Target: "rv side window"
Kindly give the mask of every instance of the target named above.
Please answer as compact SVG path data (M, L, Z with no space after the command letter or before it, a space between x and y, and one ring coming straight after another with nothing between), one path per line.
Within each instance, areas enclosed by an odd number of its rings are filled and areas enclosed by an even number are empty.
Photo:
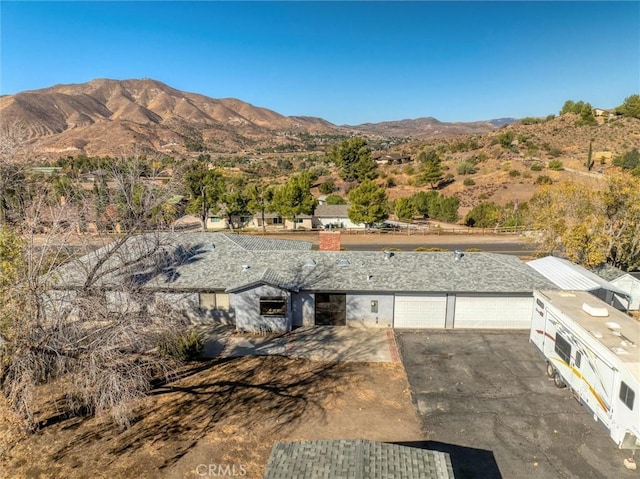
M555 351L559 356L565 363L569 364L571 355L571 346L563 337L556 333Z
M536 299L536 303L540 308L544 310L545 305L544 304L540 299Z
M620 391L619 396L622 402L631 410L633 410L633 406L635 395L634 391L625 383L621 381Z
M582 367L581 366L581 357L582 355L578 350L575 355L575 366L578 368Z

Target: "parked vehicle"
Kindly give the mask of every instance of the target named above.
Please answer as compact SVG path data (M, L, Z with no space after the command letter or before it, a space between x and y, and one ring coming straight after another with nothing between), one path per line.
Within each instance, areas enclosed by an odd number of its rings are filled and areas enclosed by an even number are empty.
M622 449L640 449L640 323L588 293L583 291L534 291L534 304L530 335L530 341L539 351L547 361L547 373L558 387L568 387L585 408L591 412L595 421L600 423L607 429L612 440Z

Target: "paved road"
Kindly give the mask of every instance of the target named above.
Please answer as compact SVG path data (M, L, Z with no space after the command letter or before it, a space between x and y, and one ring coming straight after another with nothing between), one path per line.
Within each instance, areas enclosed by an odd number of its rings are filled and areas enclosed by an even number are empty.
M528 331L396 331L396 338L426 440L424 446L450 453L456 479L578 479L639 478L638 472L625 469L623 462L631 453L618 449L608 435L566 389L557 389L546 375L544 362L528 342Z
M419 247L434 248L441 248L447 250L461 250L476 249L487 252L498 253L520 256L533 256L535 251L533 245L526 243L513 242L505 243L478 243L470 239L469 242L462 242L453 244L448 242L428 241L409 244L398 243L396 244L391 243L351 244L347 244L343 245L346 250L359 251L379 251L388 248L397 248L403 251L412 251Z

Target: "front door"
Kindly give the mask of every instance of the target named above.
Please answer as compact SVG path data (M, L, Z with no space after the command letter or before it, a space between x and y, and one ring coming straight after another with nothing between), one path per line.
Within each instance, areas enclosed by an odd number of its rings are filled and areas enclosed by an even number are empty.
M346 294L341 294L315 293L315 324L319 326L346 326Z

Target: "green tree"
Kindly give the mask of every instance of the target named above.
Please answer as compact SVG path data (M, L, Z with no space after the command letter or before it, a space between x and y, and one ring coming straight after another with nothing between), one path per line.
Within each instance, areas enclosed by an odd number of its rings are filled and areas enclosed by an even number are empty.
M481 202L469 211L465 217L465 225L473 227L478 227L485 228L494 227L500 224L502 219L502 208L494 202Z
M316 202L313 198L310 191L311 187L311 182L308 173L299 174L291 176L289 180L275 190L272 202L273 209L282 217L292 220L294 224L294 230L296 227L296 220L299 215L306 214L311 214L316 206Z
M192 214L198 214L203 224L203 230L205 230L207 220L210 210L218 211L218 205L224 193L224 181L222 175L216 170L209 169L204 163L194 163L185 176L185 183L190 197L186 211Z
M319 185L319 190L321 193L329 195L330 194L335 190L335 184L333 180L329 180Z
M325 200L327 205L343 205L347 203L345 199L342 197L336 194L331 194L327 196L326 200Z
M612 164L626 170L632 170L640 166L640 153L636 147L620 156L613 159Z
M420 154L424 153L423 158L419 156L419 161L423 164L419 175L419 182L422 184L429 184L432 189L438 188L443 179L443 174L441 160L439 156L435 150L431 149L426 152L423 150Z
M228 225L232 230L235 226L233 221L235 217L245 215L250 212L249 207L250 198L247 195L245 189L245 184L242 178L235 178L232 180L226 182L224 191L220 198L221 204L221 209L226 216Z
M399 219L409 221L413 219L414 214L414 210L413 203L410 198L397 198L394 203L394 213Z
M358 137L354 137L343 141L338 145L334 145L328 157L341 169L341 177L347 181L356 181L361 182L368 179L374 179L377 175L377 166L375 162L371 157L371 151L365 139Z
M630 117L640 119L640 95L634 94L625 99L622 105L616 108L616 112L626 117Z
M263 232L266 231L265 216L266 211L271 208L271 203L273 199L274 190L263 182L254 182L247 185L245 192L245 195L248 199L247 208L250 213L260 213Z
M387 204L388 198L385 189L378 186L373 180L365 180L357 187L352 190L349 194L350 207L347 212L351 221L355 223L364 223L368 227L377 222L383 221L388 218Z

